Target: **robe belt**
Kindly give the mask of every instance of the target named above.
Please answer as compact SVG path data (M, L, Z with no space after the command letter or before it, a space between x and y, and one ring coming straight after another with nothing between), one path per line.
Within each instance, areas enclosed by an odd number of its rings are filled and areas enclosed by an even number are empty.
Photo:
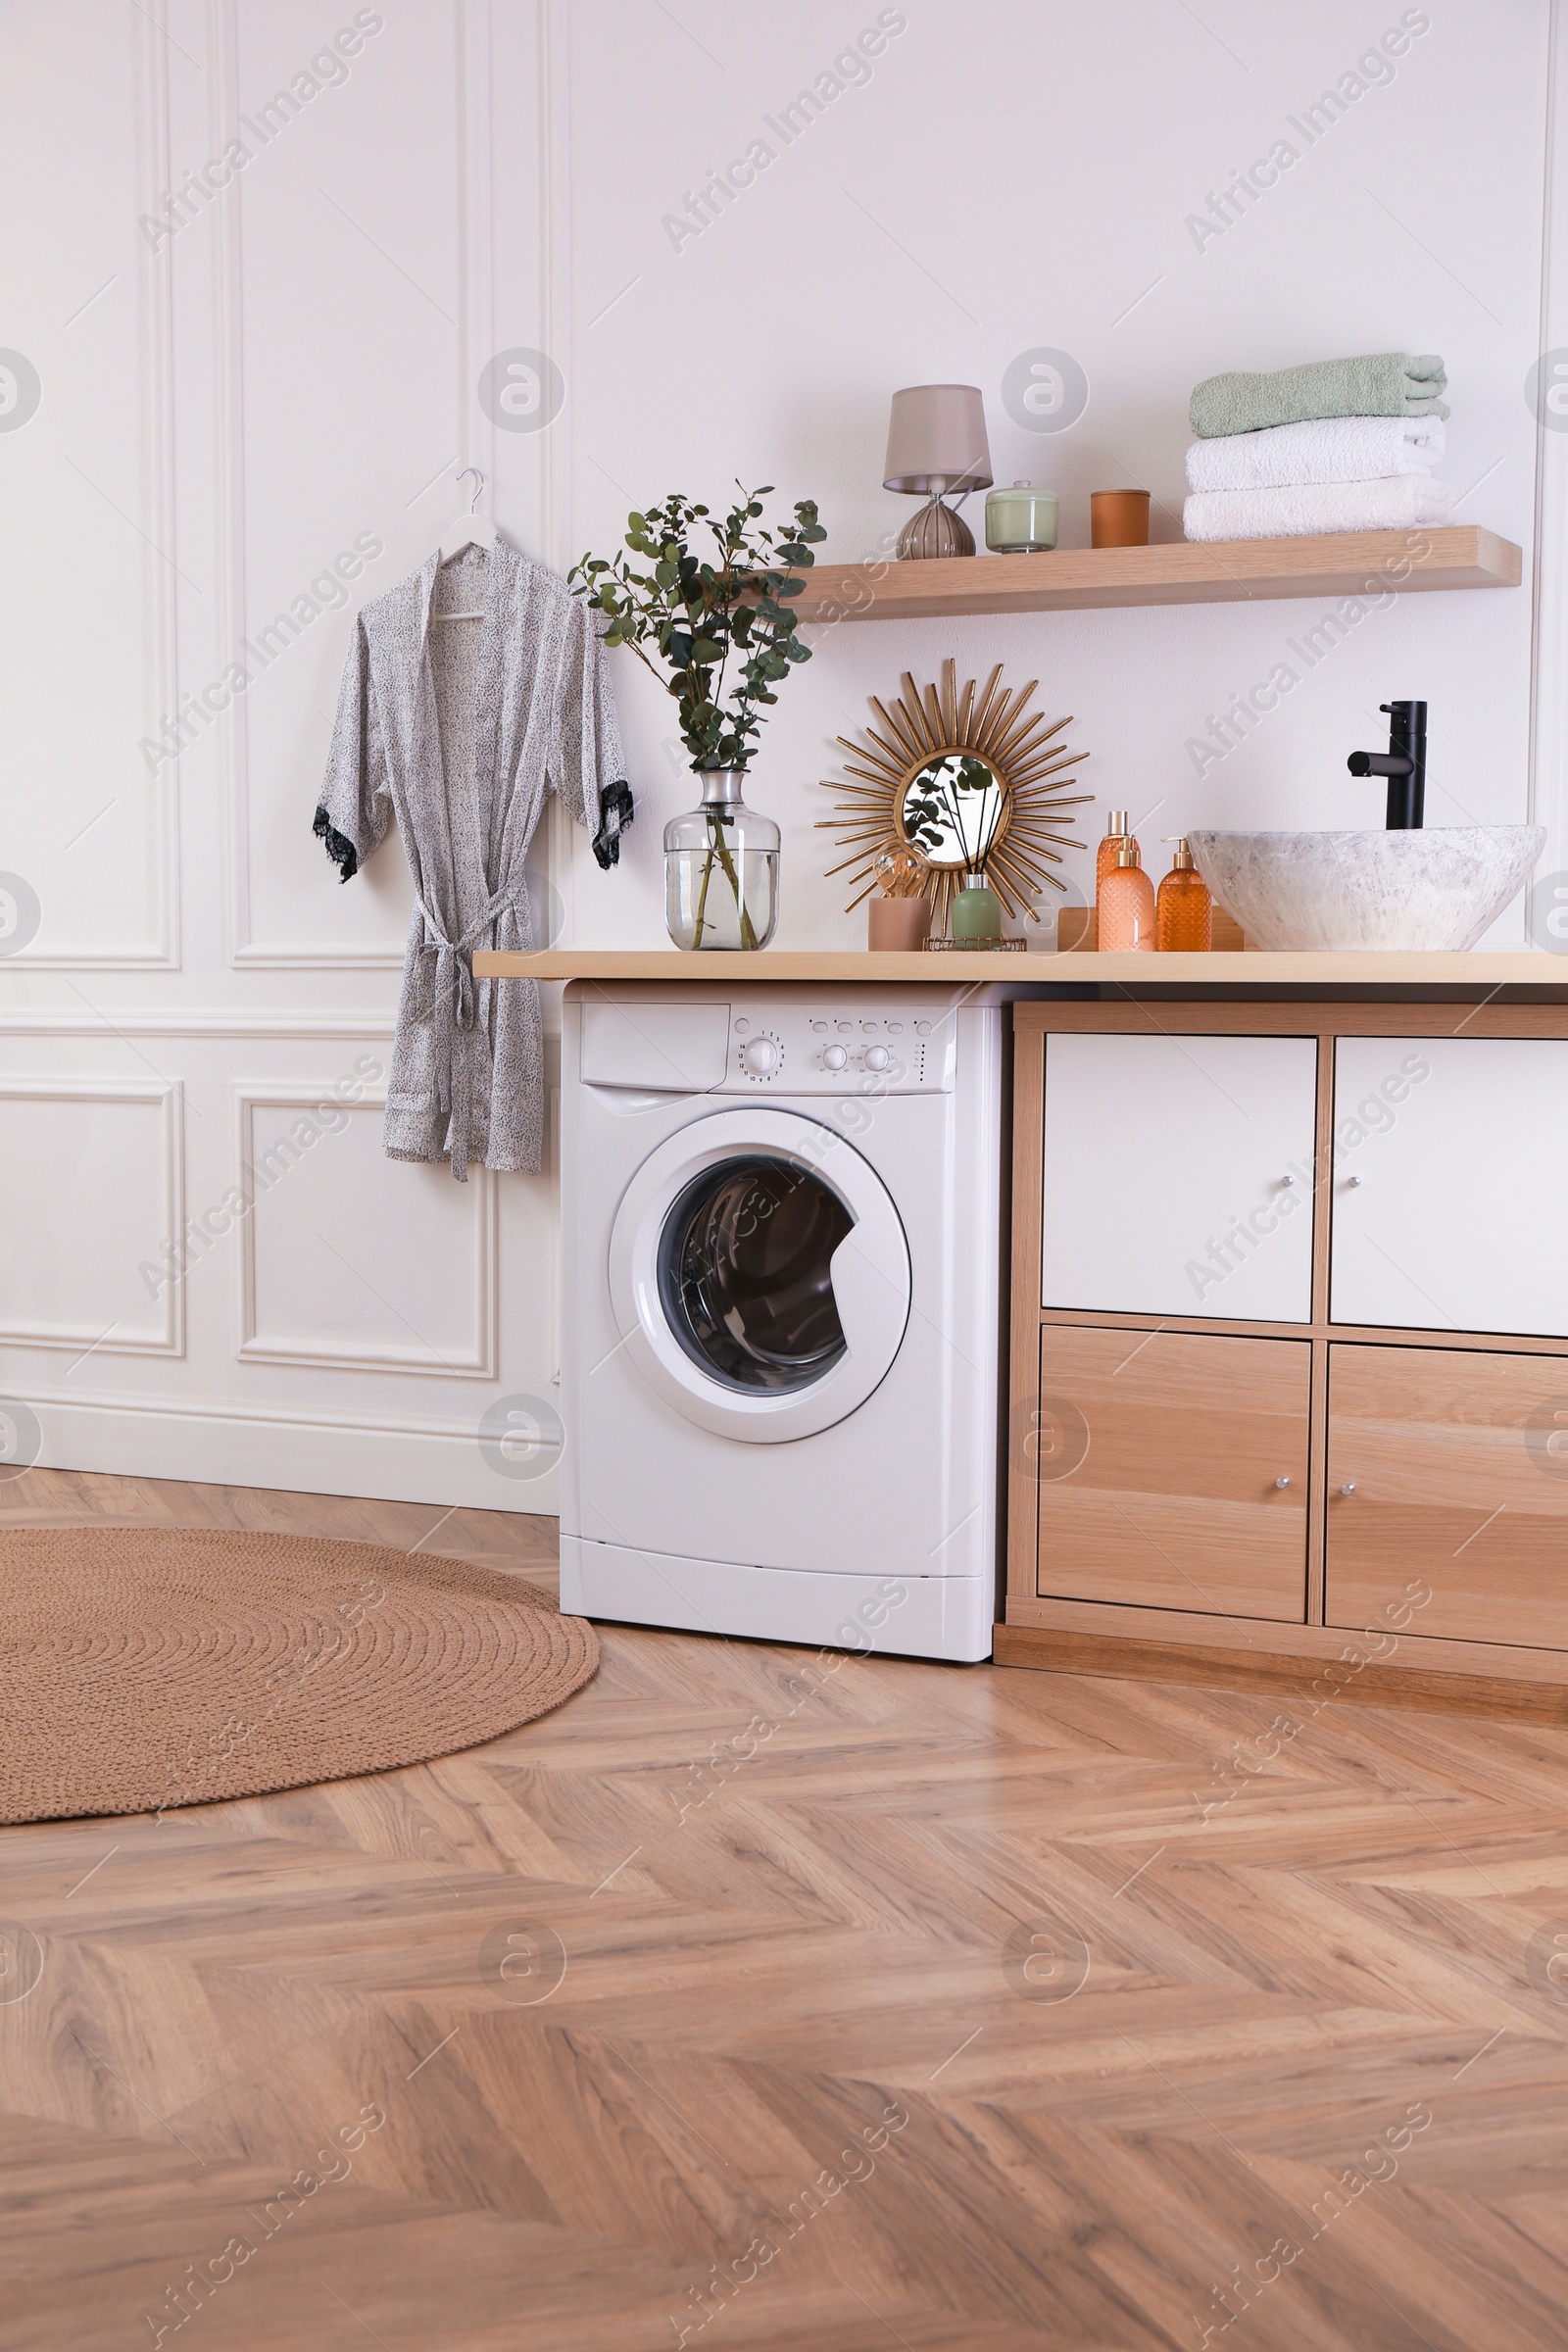
M421 953L435 956L435 1098L437 1110L449 1114L451 1126L451 1162L454 1178L466 1182L468 1139L472 1105L472 1074L469 1042L475 1023L475 986L470 954L503 909L515 904L524 885L517 883L498 891L457 940L450 940L423 901L416 902L426 932Z

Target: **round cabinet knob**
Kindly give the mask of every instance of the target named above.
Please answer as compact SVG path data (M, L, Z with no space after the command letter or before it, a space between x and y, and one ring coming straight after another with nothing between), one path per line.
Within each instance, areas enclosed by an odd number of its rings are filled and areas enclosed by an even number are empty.
M1293 1188L1297 1181L1295 1175L1287 1172L1278 1179L1278 1184L1281 1189Z
M759 1036L748 1041L741 1052L741 1064L750 1075L760 1077L770 1076L779 1066L781 1055L777 1042L767 1036Z
M1292 1482L1289 1476L1279 1476L1274 1482L1277 1490L1283 1490L1289 1488Z
M822 1057L823 1066L830 1071L839 1071L844 1069L848 1062L848 1052L843 1046L831 1045L824 1050Z
M873 1045L866 1048L863 1058L865 1067L870 1070L881 1072L891 1065L892 1056L889 1049L881 1045Z
M1343 1483L1340 1491L1342 1495L1347 1497L1353 1494L1356 1491L1356 1485L1354 1481Z
M1362 1184L1363 1180L1359 1174L1352 1174L1347 1180L1348 1189L1359 1188Z

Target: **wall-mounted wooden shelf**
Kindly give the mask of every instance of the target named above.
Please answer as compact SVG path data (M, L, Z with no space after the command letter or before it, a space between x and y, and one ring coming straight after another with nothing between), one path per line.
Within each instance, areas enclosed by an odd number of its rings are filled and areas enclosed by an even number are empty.
M842 566L824 564L804 575L806 591L795 607L799 620L890 619L1383 593L1519 586L1522 576L1521 548L1477 525L1228 542L1158 544L1141 548L1053 551L1029 556L984 556Z

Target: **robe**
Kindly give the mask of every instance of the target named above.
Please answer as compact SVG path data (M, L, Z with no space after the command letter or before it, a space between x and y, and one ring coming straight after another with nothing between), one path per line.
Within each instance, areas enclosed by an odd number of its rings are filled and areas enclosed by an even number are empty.
M575 819L591 827L601 866L617 861L619 832L632 813L599 617L553 573L498 540L492 550L470 547L443 565L438 556L359 612L314 829L348 881L382 841L394 818L415 879L416 902L404 967L385 1116L384 1149L394 1158L433 1162L450 1153L453 1176L465 1182L468 1163L537 1173L543 1142L543 1035L538 985L530 980L475 981L470 962L474 948L524 949L536 943L524 863L550 788ZM483 618L432 623L432 614L483 609Z

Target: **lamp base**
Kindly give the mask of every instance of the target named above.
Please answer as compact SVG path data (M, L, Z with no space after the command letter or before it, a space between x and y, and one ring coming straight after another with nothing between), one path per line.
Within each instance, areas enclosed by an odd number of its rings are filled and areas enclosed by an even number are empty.
M976 551L973 535L960 516L936 495L918 510L900 534L896 552L899 560L972 557Z

